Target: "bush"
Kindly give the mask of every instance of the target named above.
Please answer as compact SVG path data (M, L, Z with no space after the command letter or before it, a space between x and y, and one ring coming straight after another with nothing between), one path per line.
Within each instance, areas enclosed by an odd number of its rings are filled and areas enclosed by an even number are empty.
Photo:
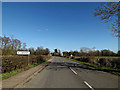
M75 57L73 56L71 57L69 58L71 59L75 59Z
M40 55L38 55L37 58L37 63L39 63L44 60L42 56Z
M28 66L28 56L19 56L15 55L17 56L3 56L2 59L2 73L8 73L12 71L18 70L19 69L24 68ZM39 56L41 55L37 56L31 55L29 57L29 64L41 63L42 62L46 59L50 57L51 56Z
M10 72L14 70L16 70L27 66L27 63L28 57L24 56L11 56L9 57L2 57L2 71L3 73Z
M117 58L99 58L95 60L99 61L98 62L99 66L111 67L112 68L120 69L120 60Z
M99 65L102 66L106 66L106 59L104 58L100 58L98 61Z
M120 69L120 62L119 58L101 58L87 57L71 57L71 59L75 59L75 60L83 62L87 62L98 65L101 67L103 66L104 67L108 67L118 69Z
M112 67L120 69L120 60L118 58L114 58L114 59L110 61Z
M90 58L88 57L78 57L76 58L75 59L75 60L83 62L90 62Z

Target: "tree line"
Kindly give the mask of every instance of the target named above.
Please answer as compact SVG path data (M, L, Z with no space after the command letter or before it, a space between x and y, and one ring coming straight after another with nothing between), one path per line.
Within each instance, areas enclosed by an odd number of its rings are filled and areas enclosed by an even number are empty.
M91 51L93 50L86 52L81 49L80 51L68 51L70 52L65 51L63 52L63 56L72 56L70 55L75 56L120 56L120 50L116 53L112 51L106 49L102 50L95 50Z
M16 55L17 53L17 51L25 51L23 50L28 51L29 50L32 56L33 55L48 55L50 52L51 51L47 48L44 49L41 45L39 48L38 46L36 50L33 48L26 48L27 44L26 46L26 43L24 43L17 39L13 37L13 35L10 37L8 37L4 35L3 37L0 37L0 45L1 43L0 48L2 51L2 55Z
M85 47L83 47L79 50L81 51L74 50L76 51L72 51L72 50L68 52L69 51L65 51L61 53L62 52L58 49L54 49L54 52L51 54L54 56L66 56L64 57L69 56L120 56L120 50L116 53L110 50L105 49L101 50L96 50L94 46L92 49Z

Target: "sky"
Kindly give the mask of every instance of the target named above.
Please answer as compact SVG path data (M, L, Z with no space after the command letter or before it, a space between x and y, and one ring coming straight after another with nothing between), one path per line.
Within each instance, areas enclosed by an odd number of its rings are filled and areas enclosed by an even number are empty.
M27 48L28 48L32 47L36 49L39 46L43 46L44 48L48 48L52 51L56 48L60 49L62 51L78 50L79 51L81 47L86 47L90 48L95 47L99 50L105 49L109 49L115 52L117 52L118 48L118 38L115 38L112 34L111 29L111 25L110 23L106 24L101 21L95 17L94 17L92 12L95 11L93 10L102 4L98 2L47 2L16 2L18 3L13 2L5 3L5 1L2 5L2 35L4 35L9 36L14 35L14 37L27 44Z

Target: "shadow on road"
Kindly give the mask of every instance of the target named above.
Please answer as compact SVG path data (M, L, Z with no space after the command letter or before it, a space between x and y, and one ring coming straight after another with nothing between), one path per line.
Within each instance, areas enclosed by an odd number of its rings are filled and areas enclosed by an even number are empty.
M104 69L106 70L97 69L93 67L88 66L83 64L74 63L66 62L47 62L47 66L51 66L52 67L48 69L51 69L64 68L68 67L67 68L73 67L74 68L78 68L90 70L99 71L110 72L115 71L113 72L117 72L119 71L112 70L108 70Z

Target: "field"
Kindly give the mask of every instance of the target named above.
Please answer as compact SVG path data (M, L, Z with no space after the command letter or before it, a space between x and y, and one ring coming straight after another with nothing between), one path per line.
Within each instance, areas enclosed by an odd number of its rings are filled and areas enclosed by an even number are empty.
M82 62L90 63L96 65L100 67L107 67L115 69L120 69L120 57L114 57L116 56L112 57L108 57L106 56L100 57L102 56L98 57L90 56L87 57L83 56L85 57L66 57L68 58L76 60Z
M116 56L94 56L92 57L99 58L120 58L120 57ZM77 57L75 58L79 58L81 57Z
M119 60L120 57L71 57L67 58L69 57L63 57L73 61L83 64L96 68L96 69L108 72L118 75L120 75L120 58Z
M101 57L95 56L95 58L120 58L120 57L114 56L99 56Z

